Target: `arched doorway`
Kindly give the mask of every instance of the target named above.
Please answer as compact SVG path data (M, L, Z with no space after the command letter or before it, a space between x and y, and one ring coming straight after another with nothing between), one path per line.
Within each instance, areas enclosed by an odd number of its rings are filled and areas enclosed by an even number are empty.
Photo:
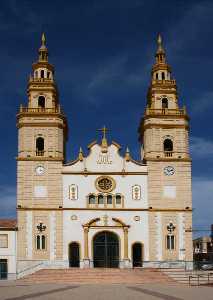
M132 249L132 255L133 263L133 267L142 267L142 253L143 247L142 249L142 244L138 242L137 242L133 244Z
M94 267L111 268L118 268L119 266L119 241L117 236L115 233L107 231L103 231L95 235L93 242L94 263Z
M73 242L69 244L69 267L79 267L80 265L80 257L79 244L77 242Z

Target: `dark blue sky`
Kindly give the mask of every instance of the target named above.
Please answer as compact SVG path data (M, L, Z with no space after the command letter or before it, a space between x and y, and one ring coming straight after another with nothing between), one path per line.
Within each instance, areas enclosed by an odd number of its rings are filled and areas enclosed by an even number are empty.
M157 32L161 32L167 53L167 58L172 67L174 77L177 81L179 93L179 102L186 105L191 118L191 151L193 159L193 176L194 228L207 228L213 221L212 215L213 211L213 138L212 129L213 93L213 1L146 1L141 0L39 1L21 1L9 0L0 2L0 55L1 63L0 86L1 115L0 122L1 146L0 191L0 216L13 216L15 212L16 164L17 144L16 115L19 105L27 103L26 89L28 76L31 70L31 64L36 60L42 31L46 32L47 44L50 54L50 60L55 66L61 104L68 117L69 125L69 141L67 147L68 160L75 158L80 145L86 151L87 144L98 137L97 129L104 125L110 128L110 137L120 143L124 148L128 145L135 159L139 158L139 148L137 130L146 102L146 94L150 79L150 72L154 59Z

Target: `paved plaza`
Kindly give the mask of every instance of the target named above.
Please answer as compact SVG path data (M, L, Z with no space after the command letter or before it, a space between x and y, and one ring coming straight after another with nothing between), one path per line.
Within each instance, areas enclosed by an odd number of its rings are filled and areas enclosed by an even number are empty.
M52 299L50 300L58 299L63 300L67 299L78 300L86 299L93 300L120 300L118 299L127 300L140 300L138 299L147 300L155 300L159 299L166 300L188 300L192 299L194 300L198 299L213 300L213 289L210 287L190 287L186 285L168 284L142 284L138 285L128 284L95 285L84 284L86 285L53 284L25 284L16 282L0 281L0 300L29 300L34 299L39 300Z

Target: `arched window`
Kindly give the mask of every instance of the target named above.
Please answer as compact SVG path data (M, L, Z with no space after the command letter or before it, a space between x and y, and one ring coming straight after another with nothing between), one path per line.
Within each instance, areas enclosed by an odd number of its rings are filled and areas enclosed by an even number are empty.
M156 73L156 80L158 80L158 73Z
M98 204L104 204L104 196L101 194L99 194L98 197Z
M36 156L44 156L44 139L42 137L38 137L36 140Z
M35 78L38 78L38 71L35 71Z
M43 96L39 96L38 101L38 107L41 108L45 108L45 97Z
M41 78L44 78L44 70L41 70Z
M89 197L89 204L95 204L96 202L96 198L94 194L90 194Z
M171 139L165 139L164 142L164 152L172 152L173 150L173 143Z
M50 78L50 72L48 70L47 74L47 78Z
M121 204L121 195L117 194L116 195L116 204Z
M168 107L168 99L167 98L163 98L162 101L162 109L167 109Z
M107 195L107 204L112 204L112 195Z
M162 72L162 80L165 80L165 74L166 73Z

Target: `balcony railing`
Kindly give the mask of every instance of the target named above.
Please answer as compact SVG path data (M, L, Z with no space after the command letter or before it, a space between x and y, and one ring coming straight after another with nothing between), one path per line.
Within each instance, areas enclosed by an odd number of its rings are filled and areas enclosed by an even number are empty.
M55 81L51 78L38 78L30 77L29 80L30 84L31 82L40 83L42 82L47 83L51 83Z
M63 152L59 151L55 151L47 150L49 151L41 150L43 151L39 150L35 150L37 151L19 151L18 156L20 158L27 158L25 157L29 158L33 157L37 156L35 157L53 158L62 158L63 156Z
M36 150L36 156L44 156L44 152L45 154L44 150Z
M59 105L56 107L52 108L36 107L38 108L23 107L21 104L19 112L22 113L62 113L63 115L63 112Z
M169 84L176 85L176 80L172 79L174 80L159 80L153 79L152 82L152 84Z
M186 115L186 110L185 108L181 109L169 109L165 108L159 109L154 109L146 108L146 115Z
M173 155L173 151L164 151L165 158L166 157L172 157Z

